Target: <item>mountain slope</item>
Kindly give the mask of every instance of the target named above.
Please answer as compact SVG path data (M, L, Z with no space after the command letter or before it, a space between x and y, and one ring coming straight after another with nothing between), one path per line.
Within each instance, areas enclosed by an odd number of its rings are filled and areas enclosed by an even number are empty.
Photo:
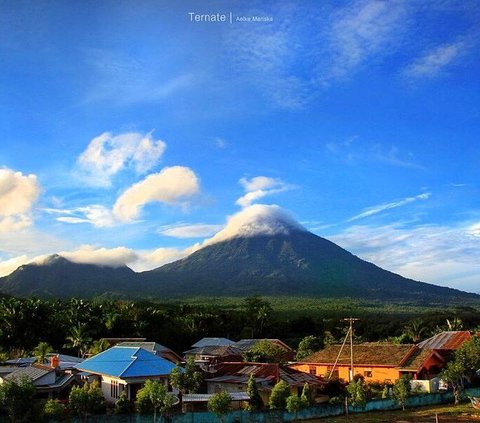
M293 228L286 234L244 236L234 237L205 247L183 259L141 274L142 286L158 295L171 297L201 295L216 296L230 296L259 294L268 295L286 295L326 297L351 297L385 299L418 299L427 297L440 299L476 297L476 295L411 280L380 268L357 257L333 243L304 230Z
M203 244L202 248L185 258L153 270L137 274L126 266L112 267L74 263L58 255L51 256L45 263L24 265L8 276L0 278L0 291L8 294L62 297L89 297L103 295L158 298L186 298L194 296L247 296L255 294L280 296L347 297L387 300L412 300L452 302L470 298L480 299L478 295L415 281L380 268L357 257L335 244L309 232L278 206L254 205L231 217L224 229Z
M62 298L79 297L86 298L111 293L124 293L134 291L137 274L125 265L117 268L87 264L74 263L58 255L52 255L42 263L33 263L21 266L11 274L0 279L0 290L5 293L13 295Z

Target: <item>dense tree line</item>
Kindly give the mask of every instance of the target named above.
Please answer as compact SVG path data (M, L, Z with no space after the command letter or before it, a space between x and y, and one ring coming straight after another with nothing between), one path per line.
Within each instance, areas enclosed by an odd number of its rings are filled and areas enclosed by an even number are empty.
M46 355L49 345L56 351L62 351L78 354L101 351L105 347L99 340L106 337L142 337L165 345L180 353L202 337L225 337L235 340L243 338L278 338L295 348L304 337L311 335L318 337L312 342L315 349L328 343L340 341L345 334L345 323L332 311L327 310L323 313L299 315L296 309L293 319L288 312L277 313L268 300L258 297L239 299L235 305L227 306L214 303L196 304L137 302L118 300L92 300L72 299L67 301L24 298L2 297L0 301L0 354L17 355L29 353L36 349L35 355ZM432 310L419 318L411 315L379 314L363 315L355 327L356 338L360 341L390 340L394 342L412 342L419 337L424 338L443 329L473 329L480 325L480 313L470 306L454 310ZM305 345L306 350L314 347Z

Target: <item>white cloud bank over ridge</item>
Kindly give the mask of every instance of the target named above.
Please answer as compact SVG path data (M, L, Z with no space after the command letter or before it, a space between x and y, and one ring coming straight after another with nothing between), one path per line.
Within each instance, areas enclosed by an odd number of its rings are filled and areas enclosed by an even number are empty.
M15 231L26 228L32 224L31 210L40 193L40 187L34 174L27 175L5 168L0 168L0 232L6 232Z
M165 150L166 146L165 142L158 140L154 140L151 132L144 135L139 133L132 132L113 136L110 132L106 132L91 140L86 150L78 157L77 165L80 176L88 183L94 186L103 187L109 187L111 184L111 178L116 174L127 167L133 167L138 174L144 174L156 165Z

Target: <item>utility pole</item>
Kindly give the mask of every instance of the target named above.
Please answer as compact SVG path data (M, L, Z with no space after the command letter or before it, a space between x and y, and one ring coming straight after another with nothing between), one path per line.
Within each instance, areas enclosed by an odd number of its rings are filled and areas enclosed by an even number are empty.
M354 318L350 317L351 318L346 318L342 320L349 322L349 329L347 333L347 337L349 334L350 338L350 364L349 381L350 383L353 379L354 375L354 367L353 346L353 324L354 322L359 320L358 318Z

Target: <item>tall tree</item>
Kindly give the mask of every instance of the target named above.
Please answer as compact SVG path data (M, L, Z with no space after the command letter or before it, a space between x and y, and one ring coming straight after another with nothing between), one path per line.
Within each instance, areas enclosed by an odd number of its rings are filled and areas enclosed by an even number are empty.
M393 395L396 400L401 406L403 411L405 411L405 407L407 399L410 395L411 389L410 378L404 375L396 381L393 387Z
M246 391L250 398L249 404L247 408L250 411L256 411L260 410L263 406L263 402L260 396L256 382L253 374L251 374L247 383L247 391Z
M71 328L70 335L65 338L70 342L65 344L65 348L70 348L77 349L79 357L84 357L90 346L92 342L92 338L89 336L88 331L85 325L79 325L78 325Z
M269 401L269 405L271 409L285 409L286 405L286 400L291 394L291 390L289 386L285 381L282 380L276 384L272 389Z

